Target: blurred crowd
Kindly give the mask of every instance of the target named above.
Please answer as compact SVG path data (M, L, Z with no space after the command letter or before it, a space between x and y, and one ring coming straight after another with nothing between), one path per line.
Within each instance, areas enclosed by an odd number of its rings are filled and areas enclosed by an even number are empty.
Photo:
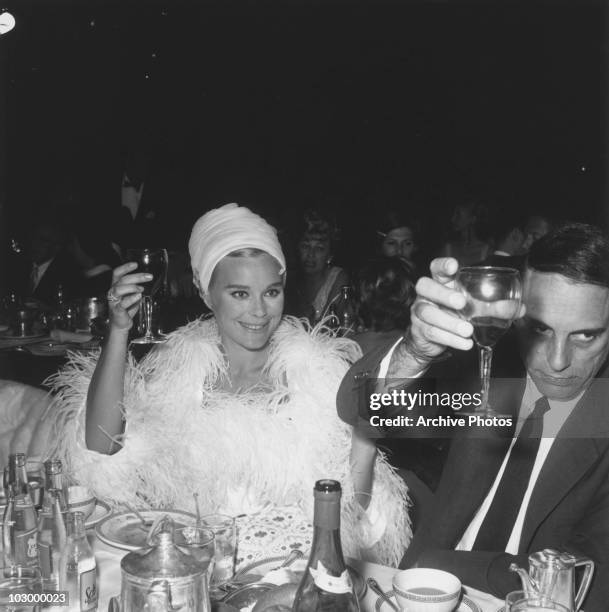
M473 198L463 200L454 206L446 232L429 231L416 215L410 213L408 203L366 215L368 239L357 245L349 244L353 238L327 210L310 208L291 221L289 226L277 228L289 265L286 289L286 314L307 318L314 325L325 319L327 326L348 328L365 349L379 334L391 337L407 326L417 278L425 273L432 258L438 256L453 256L463 265L501 265L520 268L531 245L559 222L536 212L520 217L505 207L493 207ZM114 214L110 230L92 231L90 221L50 209L32 221L25 236L11 239L7 249L7 279L4 306L23 304L47 313L72 301L95 297L103 299L111 284L112 270L126 260L126 250L133 246L164 247L159 233L140 209L143 183L124 174L120 214ZM162 289L156 298L161 304L161 327L167 332L205 313L207 309L193 285L188 252L169 248L169 263Z

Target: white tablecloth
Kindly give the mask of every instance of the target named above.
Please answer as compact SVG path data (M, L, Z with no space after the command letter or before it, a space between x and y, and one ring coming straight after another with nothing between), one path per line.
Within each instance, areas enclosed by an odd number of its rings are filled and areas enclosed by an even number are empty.
M96 538L94 532L90 532L90 541L93 547L98 565L99 597L98 612L107 612L110 596L119 595L121 582L120 567L120 560L126 552L111 547L103 543ZM389 591L392 587L392 578L397 569L367 562L349 560L349 564L359 571L363 578L374 577L384 590ZM492 596L465 586L465 593L480 606L483 612L496 612L502 605L501 601ZM369 588L362 604L362 612L375 612L375 604L378 598Z

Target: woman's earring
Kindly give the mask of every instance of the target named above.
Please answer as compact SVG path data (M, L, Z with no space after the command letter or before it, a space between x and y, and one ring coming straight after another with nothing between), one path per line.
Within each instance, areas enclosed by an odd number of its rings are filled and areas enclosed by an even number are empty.
M326 260L326 265L329 266L332 264L333 259L334 258L330 257Z

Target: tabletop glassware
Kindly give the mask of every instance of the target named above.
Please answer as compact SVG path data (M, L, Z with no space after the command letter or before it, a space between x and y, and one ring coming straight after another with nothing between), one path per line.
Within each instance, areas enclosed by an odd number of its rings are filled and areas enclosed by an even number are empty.
M154 277L151 281L142 283L143 293L140 310L145 334L130 341L137 344L151 344L164 342L166 338L154 328L153 323L157 318L155 296L164 284L168 265L168 255L166 249L158 248L142 248L140 249L127 249L126 254L126 261L138 263L137 273L149 273Z
M214 589L223 585L230 581L233 577L235 568L236 544L236 528L235 519L231 516L219 514L201 516L200 526L209 529L214 532L215 540L214 566L211 578L210 587Z
M0 571L0 609L4 612L40 612L41 606L35 598L38 597L42 590L42 580L39 568L22 567L17 565L15 566L7 567Z
M195 526L188 526L174 530L174 543L193 558L207 573L208 581L209 586L215 565L214 557L215 555L215 535L212 529Z
M520 590L508 593L505 600L505 612L570 612L566 607L542 595L536 594L529 594L524 591Z
M522 295L522 287L519 271L513 268L484 266L474 266L460 268L456 277L456 287L466 296L466 304L461 314L471 322L474 328L473 338L479 348L480 364L480 376L482 388L482 400L480 405L475 409L475 413L494 414L488 400L493 348L499 339L503 336L519 313Z
M45 482L43 462L29 458L26 462L26 469L28 481L28 485L33 504L38 512L42 507L42 501L44 493L44 486Z

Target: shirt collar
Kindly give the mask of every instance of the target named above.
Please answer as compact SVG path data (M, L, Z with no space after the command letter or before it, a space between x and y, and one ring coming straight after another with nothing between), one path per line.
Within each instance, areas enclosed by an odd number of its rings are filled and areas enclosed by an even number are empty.
M548 399L550 411L544 420L544 437L554 437L558 432L584 394L585 390L572 399L567 401L561 401ZM536 401L543 396L537 388L531 377L527 374L526 381L526 385L521 404L520 419L522 421L533 411Z

